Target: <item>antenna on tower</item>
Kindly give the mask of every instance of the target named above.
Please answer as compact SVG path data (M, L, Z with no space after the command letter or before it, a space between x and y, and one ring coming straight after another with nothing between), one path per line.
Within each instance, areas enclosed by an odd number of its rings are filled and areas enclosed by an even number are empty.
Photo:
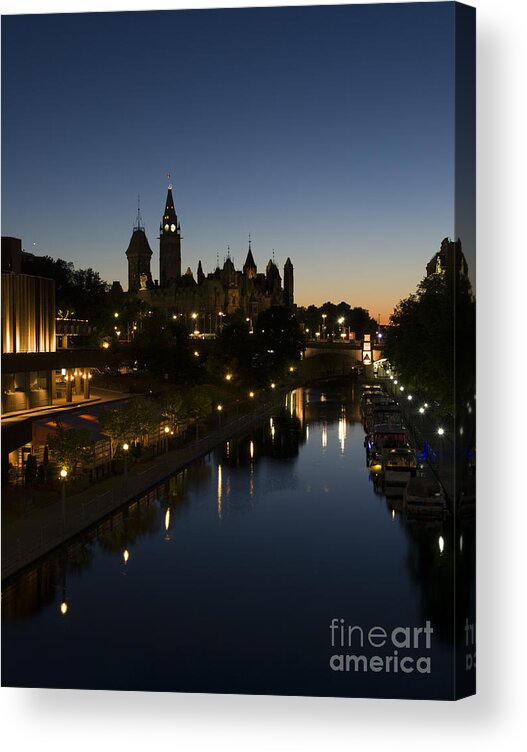
M249 232L248 238L249 250L251 250L251 233Z
M136 223L134 227L134 230L144 230L144 223L141 216L140 207L140 194L138 194L137 201L138 205L137 212Z
M275 250L273 247L272 252L272 258L274 264L275 262Z

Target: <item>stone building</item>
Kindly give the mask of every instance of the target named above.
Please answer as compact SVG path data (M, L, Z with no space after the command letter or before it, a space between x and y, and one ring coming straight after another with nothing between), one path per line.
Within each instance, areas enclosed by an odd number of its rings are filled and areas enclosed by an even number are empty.
M467 263L462 251L461 240L452 241L446 236L441 243L440 249L427 264L426 271L427 276L438 273L449 272L453 269L458 274L466 277L468 272Z
M176 315L195 318L201 331L212 333L217 330L222 316L235 313L241 314L252 321L264 310L277 305L294 306L294 272L292 263L289 257L284 266L284 284L273 258L269 260L264 271L259 272L252 251L250 237L246 260L241 270L236 269L229 250L222 267L217 263L216 270L205 275L200 259L195 277L190 267L182 274L181 245L181 227L175 210L171 186L169 186L160 228L159 247L160 280L152 280L151 265L152 252L139 213L126 254L128 262L128 292L145 301L149 307L163 310L168 317Z

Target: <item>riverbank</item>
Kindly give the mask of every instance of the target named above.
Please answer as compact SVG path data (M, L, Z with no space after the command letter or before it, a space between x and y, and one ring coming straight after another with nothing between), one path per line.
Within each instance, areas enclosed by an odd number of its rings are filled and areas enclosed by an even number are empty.
M65 506L60 499L50 505L2 525L2 581L10 577L114 511L124 504L141 495L170 476L180 471L193 461L207 454L217 446L231 437L247 432L280 409L284 397L293 386L279 393L273 401L256 407L253 411L232 419L199 439L179 448L158 456L147 463L132 465L125 476L114 476L104 480L78 494L67 497Z

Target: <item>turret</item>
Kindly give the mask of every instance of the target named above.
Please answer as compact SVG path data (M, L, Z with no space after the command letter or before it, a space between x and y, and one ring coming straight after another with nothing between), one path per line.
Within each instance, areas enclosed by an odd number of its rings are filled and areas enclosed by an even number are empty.
M283 297L285 306L292 307L294 304L294 272L292 262L288 256L284 266L284 292Z
M243 273L250 279L256 278L257 270L256 263L255 263L251 248L251 239L249 234L249 241L247 257L245 262L243 266Z
M149 245L140 213L139 205L136 221L126 254L128 262L128 292L135 292L140 289L146 289L153 287L150 267L150 263L152 255L152 251Z

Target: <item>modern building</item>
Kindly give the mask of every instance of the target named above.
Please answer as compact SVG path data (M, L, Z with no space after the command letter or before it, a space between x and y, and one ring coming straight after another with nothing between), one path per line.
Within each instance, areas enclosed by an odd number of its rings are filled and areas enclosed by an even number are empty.
M294 306L294 270L289 257L284 266L284 285L274 258L269 260L264 271L259 273L253 254L250 237L245 262L241 270L236 270L229 248L222 267L217 259L216 270L205 275L200 259L195 278L190 266L182 275L181 240L181 227L175 209L171 186L169 185L160 227L159 248L159 280L153 280L151 270L152 253L139 212L126 254L128 262L128 292L137 296L151 307L163 310L168 315L193 316L199 321L203 320L202 329L211 332L215 331L223 315L238 313L253 321L261 311L277 305Z
M113 357L103 348L93 350L64 347L57 348L57 334L61 344L67 344L68 338L74 337L87 322L57 322L56 314L55 283L52 279L20 273L23 266L23 255L21 239L3 236L1 241L2 261L1 339L2 353L2 470L10 466L21 471L32 448L31 422L33 418L56 407L64 408L90 400L91 369L109 364Z

